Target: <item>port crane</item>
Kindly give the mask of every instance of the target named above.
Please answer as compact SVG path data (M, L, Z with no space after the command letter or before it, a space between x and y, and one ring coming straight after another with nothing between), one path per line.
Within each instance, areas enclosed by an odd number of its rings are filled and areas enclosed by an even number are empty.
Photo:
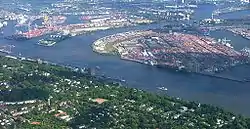
M9 54L12 53L12 48L16 46L13 45L2 45L4 46L0 46L0 52Z

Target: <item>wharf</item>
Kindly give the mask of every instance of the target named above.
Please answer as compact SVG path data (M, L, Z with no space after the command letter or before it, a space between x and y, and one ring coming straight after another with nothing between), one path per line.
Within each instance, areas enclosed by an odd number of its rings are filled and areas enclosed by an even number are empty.
M175 70L175 72L181 72L185 73L196 74L198 75L210 77L220 79L232 81L242 83L250 82L250 79L241 79L232 77L228 77L220 75L206 73L196 72L192 72L184 70L179 70L176 68L168 66L156 65L157 68L163 68ZM140 60L130 58L122 57L121 58L121 59L135 62L143 64L149 65L151 64L146 64L146 63Z
M159 65L154 65L158 68L162 68L166 69L173 70L176 72L180 72L188 74L194 74L203 76L207 76L208 77L220 79L227 80L235 82L243 83L250 82L250 79L243 79L231 77L228 77L220 75L205 73L200 72L196 72L188 71L184 69L179 69L175 67ZM124 59L136 62L143 64L150 65L148 64L147 64L141 61L131 59L123 58Z
M168 67L164 67L166 68L175 70L176 72L180 72L190 74L194 74L202 76L206 76L208 77L220 79L225 80L236 82L243 83L250 82L250 79L242 79L238 78L230 77L219 75L206 73L196 72L192 72L184 70L179 70L175 68ZM163 67L159 67L157 68L161 68Z
M125 60L130 61L142 64L147 64L143 61L138 59L129 58L124 56L119 57L123 60Z
M219 75L212 74L200 73L195 73L202 76L206 76L219 79L227 80L236 82L243 83L250 82L250 80L236 78L232 77L228 77Z
M198 75L205 76L209 77L214 78L225 80L227 80L235 82L243 83L250 82L250 79L243 79L231 77L224 76L215 74L213 74L198 72L188 71L184 69L181 69L181 70L175 67L165 66L161 65L157 65L157 68L164 68L168 69L173 70L176 72L180 72L188 74L194 74Z

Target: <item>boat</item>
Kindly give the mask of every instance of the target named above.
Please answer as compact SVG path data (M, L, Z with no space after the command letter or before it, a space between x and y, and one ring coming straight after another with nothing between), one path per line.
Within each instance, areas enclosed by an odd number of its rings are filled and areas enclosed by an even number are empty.
M224 45L228 47L233 49L234 47L229 43L225 43Z
M172 66L164 64L156 64L156 66L155 64L156 68L161 68L166 69L170 71L177 72L185 73L189 73L192 71L187 70L185 67L181 66Z
M121 78L121 82L126 82L126 80L122 79Z
M56 44L56 42L51 40L50 40L43 39L39 40L38 44L40 45L47 46L54 46L52 45Z
M50 35L47 37L38 41L38 45L47 46L52 46L57 43L67 39L67 38L72 37L68 34L56 33L58 34L54 34Z
M26 36L21 34L15 34L13 35L4 37L5 39L10 40L23 41L31 39Z
M157 89L165 91L169 90L168 89L164 87L157 87Z

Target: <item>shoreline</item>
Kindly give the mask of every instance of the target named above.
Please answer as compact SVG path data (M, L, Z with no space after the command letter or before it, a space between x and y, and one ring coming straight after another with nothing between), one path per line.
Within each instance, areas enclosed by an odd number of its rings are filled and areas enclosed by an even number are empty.
M95 77L96 79L100 79L104 81L116 83L121 84L125 86L127 85L125 80L113 77L110 77L102 73L98 74L92 75L89 73L88 74L88 70L92 69L92 67L79 67L63 64L59 64L44 60L37 58L23 57L19 56L15 56L8 54L0 52L0 57L3 57L12 59L21 61L25 61L30 62L50 65L53 66L61 67L69 69L75 72L79 72L83 74L86 74L86 76L91 76Z
M122 60L124 60L129 61L146 65L151 66L157 67L158 68L162 68L170 70L174 70L176 72L184 72L190 74L196 74L198 75L210 77L220 79L236 82L241 83L246 83L250 82L250 80L245 78L239 78L229 77L217 74L223 72L223 70L221 71L216 72L212 73L201 72L193 71L189 71L186 69L181 69L177 67L173 66L163 65L156 63L151 63L146 60L135 59L128 57L122 55L117 53L116 54L111 51L107 50L106 46L109 45L109 41L103 41L108 39L107 38L117 35L121 34L123 33L116 33L118 34L110 35L106 36L96 40L91 46L92 46L92 51L98 54L105 55L113 55L117 56ZM229 69L234 67L236 66L230 66L232 67L226 68ZM243 63L241 63L237 65L238 66ZM110 43L111 44L114 42Z
M250 81L250 79L249 79L243 78L245 79L233 78L224 76L213 74L204 73L198 72L192 72L184 70L181 70L173 67L167 66L162 66L157 64L155 65L151 65L139 60L133 59L128 58L120 57L121 60L129 61L145 65L150 66L152 66L156 68L168 70L173 71L177 73L192 74L194 74L209 77L220 79L237 82L242 83L249 83ZM25 57L17 56L15 56L1 52L0 51L0 56L2 56L8 58L19 60L23 60L33 62L37 62L37 63L41 62L42 63L51 65L56 66L64 67L65 68L69 68L74 71L76 69L89 69L85 67L81 68L72 66L62 65L51 62L44 60L42 60L38 58L37 59ZM107 79L116 80L116 83L118 79L119 81L117 82L125 82L121 79L113 78L113 79L109 77L105 77L102 73L102 75L96 75L96 77L104 77Z
M249 79L245 79L235 78L223 76L214 74L205 73L197 72L191 72L184 69L185 70L180 70L180 69L169 66L162 66L155 64L157 65L153 65L147 64L144 62L139 60L126 58L122 58L120 59L129 61L133 62L138 63L145 65L151 66L162 69L169 70L173 71L177 73L192 74L193 74L209 77L220 79L231 81L242 83L246 83L250 82L250 80Z

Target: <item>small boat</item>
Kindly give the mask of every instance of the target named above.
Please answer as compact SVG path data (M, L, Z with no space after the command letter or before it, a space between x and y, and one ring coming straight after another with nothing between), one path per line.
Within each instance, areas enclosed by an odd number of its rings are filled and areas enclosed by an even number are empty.
M169 90L168 89L164 87L157 87L157 89L165 91Z
M100 66L96 66L96 69L99 70L101 69Z
M244 78L243 81L248 82L250 82L250 77L246 77L248 78Z
M121 80L122 82L126 82L126 80L122 79Z

